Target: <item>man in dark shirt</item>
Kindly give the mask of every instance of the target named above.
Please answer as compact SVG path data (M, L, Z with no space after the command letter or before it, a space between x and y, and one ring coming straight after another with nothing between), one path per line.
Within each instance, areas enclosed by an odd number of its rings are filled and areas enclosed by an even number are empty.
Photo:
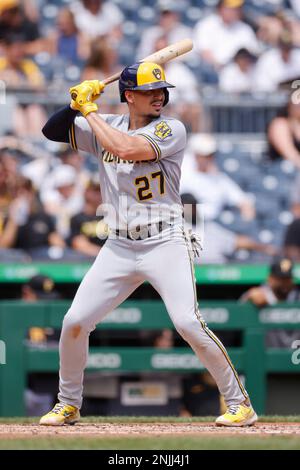
M0 248L12 248L25 250L30 253L33 258L35 255L42 256L41 249L45 251L44 255L47 256L49 247L57 247L61 249L65 248L65 243L55 230L54 222L50 216L44 212L44 210L38 199L34 188L30 180L24 178L20 180L17 196L9 208L8 216L0 233Z
M300 218L297 218L289 225L285 234L284 241L284 254L295 262L300 262Z
M270 267L270 272L266 282L262 285L257 287L253 287L243 294L240 300L243 303L248 301L260 308L276 305L280 302L292 303L293 302L300 302L300 292L294 282L293 275L293 265L289 258L283 258L274 262ZM266 347L285 348L291 348L292 343L297 340L300 340L300 329L292 329L286 330L284 329L268 330L266 336Z
M101 198L99 190L99 184L91 181L88 186L85 192L85 204L82 212L74 216L71 220L71 227L70 244L74 250L78 251L89 257L96 257L101 247L104 244L108 234L108 227L100 217L96 215L97 209L101 202Z
M0 3L0 43L5 39L12 34L22 36L28 47L26 52L34 54L38 50L34 50L36 45L36 41L40 39L40 35L38 25L27 18L23 10L19 0L5 0Z
M19 226L16 239L15 246L17 248L21 248L25 250L29 250L40 247L47 246L49 245L49 238L51 238L51 234L55 232L55 225L54 221L51 216L50 216L41 210L37 212L30 214L27 221L24 225Z

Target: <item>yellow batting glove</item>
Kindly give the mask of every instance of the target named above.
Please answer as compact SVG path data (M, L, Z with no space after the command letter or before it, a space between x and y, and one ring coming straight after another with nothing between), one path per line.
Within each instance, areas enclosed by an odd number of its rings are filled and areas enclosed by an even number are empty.
M80 105L84 104L84 102L93 101L98 99L105 86L104 82L100 82L97 80L87 80L75 86L70 88L70 92L72 100L76 101Z
M80 112L83 114L84 118L85 117L92 112L96 112L98 111L98 107L96 103L92 102L88 102L81 106Z
M71 108L75 110L79 111L86 117L89 113L98 111L98 107L94 100L98 99L104 88L105 84L96 80L87 80L69 89L72 99L71 104Z
M98 111L98 105L95 103L91 101L87 102L82 105L79 105L76 100L72 100L71 103L71 108L74 110L76 110L82 113L85 118L89 113Z
M104 89L105 85L104 83L98 80L88 80L84 82L93 88L92 102L93 101L97 100L100 96Z

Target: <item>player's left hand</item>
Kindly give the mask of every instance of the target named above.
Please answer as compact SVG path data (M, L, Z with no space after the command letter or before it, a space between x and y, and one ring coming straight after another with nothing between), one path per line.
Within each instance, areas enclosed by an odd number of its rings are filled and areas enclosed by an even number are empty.
M82 113L83 116L85 117L92 112L96 112L98 111L98 107L96 103L90 102L85 103L81 106L76 103L76 102L72 100L71 105L70 105L73 110L76 110Z

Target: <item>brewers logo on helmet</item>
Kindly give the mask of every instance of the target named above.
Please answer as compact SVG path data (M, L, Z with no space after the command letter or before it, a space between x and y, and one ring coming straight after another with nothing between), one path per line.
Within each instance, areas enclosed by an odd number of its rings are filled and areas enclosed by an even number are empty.
M150 62L140 62L126 67L122 72L119 81L119 89L121 102L126 102L125 93L126 90L139 90L143 91L163 88L165 95L164 106L169 102L169 93L167 89L175 87L167 82L166 81L165 74L163 68L158 64Z

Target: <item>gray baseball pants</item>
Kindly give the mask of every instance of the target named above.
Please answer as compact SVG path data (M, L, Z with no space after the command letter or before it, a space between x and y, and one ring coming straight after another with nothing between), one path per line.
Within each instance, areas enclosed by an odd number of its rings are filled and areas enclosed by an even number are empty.
M60 402L81 408L82 403L83 375L87 360L89 334L103 318L125 300L140 285L147 279L160 295L177 331L189 344L201 362L215 379L220 392L223 396L227 405L238 404L244 401L248 396L240 381L223 345L207 327L199 312L196 295L193 262L188 240L182 226L177 226L172 229L167 228L160 233L149 238L135 241L125 238L108 239L81 283L70 308L64 318L59 347L60 357L60 390L58 396Z

